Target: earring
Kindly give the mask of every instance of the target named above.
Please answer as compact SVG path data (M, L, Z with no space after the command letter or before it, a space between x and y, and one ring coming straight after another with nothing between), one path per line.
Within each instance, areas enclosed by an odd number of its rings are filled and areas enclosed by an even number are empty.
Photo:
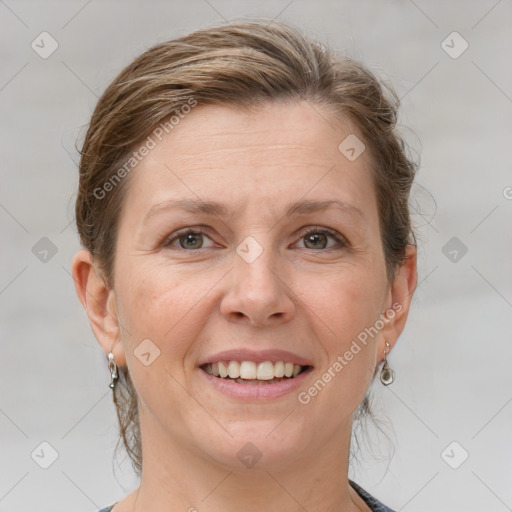
M114 361L114 357L112 352L111 351L108 355L108 361L109 359L108 365L111 375L111 382L109 386L113 391L115 388L115 383L118 379L117 366Z
M386 340L386 348L384 352L384 364L380 374L380 379L382 383L386 386L390 385L395 379L395 373L389 366L387 360L387 354L391 351L389 350L390 346Z

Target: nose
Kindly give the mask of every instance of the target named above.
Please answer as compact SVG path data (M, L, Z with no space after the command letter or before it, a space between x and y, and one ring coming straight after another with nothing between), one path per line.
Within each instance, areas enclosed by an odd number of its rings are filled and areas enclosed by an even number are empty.
M261 326L272 327L289 321L294 317L296 308L291 285L283 275L279 275L274 262L265 252L254 261L250 263L235 255L234 269L229 273L226 292L221 300L220 309L221 314L230 322L245 324L252 326Z

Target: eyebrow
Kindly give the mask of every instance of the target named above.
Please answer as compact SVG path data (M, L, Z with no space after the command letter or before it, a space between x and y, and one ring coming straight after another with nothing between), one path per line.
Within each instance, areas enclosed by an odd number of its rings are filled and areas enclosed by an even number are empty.
M197 199L185 199L181 200L166 200L153 206L146 215L143 221L144 224L153 216L164 210L173 209L180 209L194 213L202 213L219 217L227 217L230 213L228 209L224 204L214 201L208 201ZM301 200L288 205L285 212L285 217L289 217L295 215L303 215L327 209L331 207L335 207L345 212L357 214L361 219L365 219L364 213L358 208L340 200L325 200L321 201L315 200Z
M167 200L155 205L149 210L144 219L143 223L145 223L152 217L161 211L171 209L180 209L188 211L192 213L203 213L220 217L229 215L226 207L222 204L214 201L210 201L186 199L187 200Z
M364 213L358 208L340 200L327 200L323 201L309 200L302 200L290 205L286 211L286 216L290 216L296 214L304 214L313 213L318 211L327 209L333 206L348 213L354 213L363 219L365 219Z

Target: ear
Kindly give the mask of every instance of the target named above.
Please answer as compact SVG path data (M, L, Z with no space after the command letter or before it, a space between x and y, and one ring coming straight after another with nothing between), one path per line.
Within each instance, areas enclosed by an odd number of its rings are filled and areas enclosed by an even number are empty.
M116 343L120 338L121 333L118 318L114 291L108 288L102 276L101 271L95 263L92 254L86 250L81 250L72 258L72 273L78 297L88 316L93 331L96 338L106 354L113 351L115 364L123 366L127 363L123 349L122 343Z
M384 326L381 331L379 354L382 355L378 358L381 362L384 358L384 352L387 348L384 342L388 342L391 350L397 341L405 326L414 292L417 284L417 251L416 247L412 245L407 245L405 259L402 265L396 269L395 276L390 288L386 313L384 313L387 319Z

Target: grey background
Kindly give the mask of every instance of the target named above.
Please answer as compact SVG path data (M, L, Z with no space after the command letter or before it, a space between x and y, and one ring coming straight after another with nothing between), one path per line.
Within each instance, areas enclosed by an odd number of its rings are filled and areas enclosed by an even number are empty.
M70 273L70 261L79 246L73 223L73 203L77 180L75 141L89 120L97 98L117 72L143 50L156 43L226 19L245 17L277 18L288 21L351 56L360 59L395 86L403 101L401 123L412 129L403 131L415 150L421 152L421 165L412 201L420 248L418 286L407 328L388 360L398 376L392 387L374 386L376 412L393 425L387 428L389 442L372 429L373 446L359 455L360 463L353 467L351 477L391 507L401 511L512 511L512 388L510 324L512 301L510 214L512 207L510 163L512 94L511 49L512 4L510 0L468 1L238 1L228 0L152 1L30 1L0 0L1 46L0 93L2 157L0 212L2 239L0 286L1 329L0 394L0 511L94 511L125 496L137 483L126 460L112 461L117 425L111 397L106 359L94 337L76 296ZM452 58L440 45L455 30L470 44L459 58ZM60 46L44 60L30 46L46 30ZM48 442L59 456L46 470L39 465L50 461L52 448L40 443ZM461 48L461 40L447 40L453 51ZM454 440L458 445L443 458L442 453ZM455 470L462 459L463 449L470 457Z

